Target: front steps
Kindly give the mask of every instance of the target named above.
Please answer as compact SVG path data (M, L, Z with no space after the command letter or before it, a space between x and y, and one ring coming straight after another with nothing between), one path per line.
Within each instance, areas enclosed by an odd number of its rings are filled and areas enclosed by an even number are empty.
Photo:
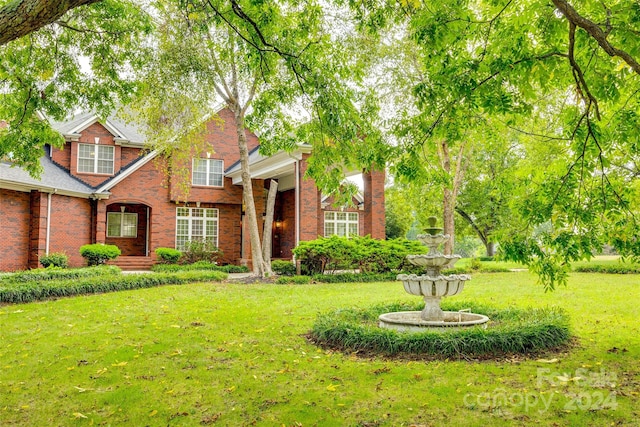
M120 256L114 260L109 261L108 264L117 266L125 271L147 271L151 269L155 262L151 257L141 256Z

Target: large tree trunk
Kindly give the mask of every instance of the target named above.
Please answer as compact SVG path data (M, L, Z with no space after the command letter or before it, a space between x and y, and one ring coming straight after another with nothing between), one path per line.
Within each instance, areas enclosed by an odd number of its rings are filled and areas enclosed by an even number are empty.
M265 264L261 248L260 236L254 199L249 162L249 155L244 123L244 113L238 105L229 105L234 113L236 121L236 127L241 167L241 173L243 188L243 200L245 207L245 214L249 231L251 248L253 273L260 277L266 277L271 273L268 265Z
M270 180L269 191L267 199L265 221L263 230L262 249L263 260L268 267L269 272L271 269L272 245L272 230L274 215L276 198L277 194L278 182L274 180Z
M44 26L54 22L69 10L79 6L98 2L99 0L15 0L10 2L0 9L0 46L26 35Z

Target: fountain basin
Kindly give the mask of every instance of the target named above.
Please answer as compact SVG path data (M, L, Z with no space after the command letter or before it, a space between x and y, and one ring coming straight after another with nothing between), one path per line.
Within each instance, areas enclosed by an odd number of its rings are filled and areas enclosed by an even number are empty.
M461 312L446 311L442 312L444 316L442 321L423 320L421 311L407 311L405 312L396 312L386 313L379 316L379 327L389 329L408 332L424 332L428 331L443 332L457 328L464 328L477 327L486 328L489 320L487 316L479 314L460 311Z
M402 281L405 291L412 295L431 297L436 297L451 296L459 294L463 290L465 281L470 280L470 276L465 274L457 275L439 275L437 276L408 274L399 274L396 279Z

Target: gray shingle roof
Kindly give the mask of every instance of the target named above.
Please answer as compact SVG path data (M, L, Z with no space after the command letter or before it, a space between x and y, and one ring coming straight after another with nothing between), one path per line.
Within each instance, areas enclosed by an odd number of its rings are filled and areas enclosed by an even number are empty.
M143 144L145 140L140 127L133 123L131 123L116 115L109 116L106 121L98 119L94 113L89 112L79 114L66 121L60 122L52 121L50 122L52 127L63 135L73 133L79 126L90 120L90 124L96 121L106 124L117 131L116 137L127 140L133 143ZM91 119L96 119L92 121Z
M17 184L28 188L39 189L47 189L51 190L55 189L62 193L70 193L89 196L95 192L94 188L71 176L68 171L53 162L49 157L47 147L43 156L40 161L43 168L43 171L39 179L31 177L28 172L18 167L13 167L10 163L4 162L0 162L0 186L2 186L2 182Z

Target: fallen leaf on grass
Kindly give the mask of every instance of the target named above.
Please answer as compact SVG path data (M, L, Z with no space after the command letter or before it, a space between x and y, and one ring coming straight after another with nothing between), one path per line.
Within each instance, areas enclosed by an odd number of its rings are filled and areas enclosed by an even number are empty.
M326 387L326 389L329 391L336 391L338 386L340 385L337 385L331 384Z
M151 417L155 416L158 412L157 410L154 410L149 413L149 417Z
M80 418L87 419L88 417L83 414L78 412L74 412L73 415L74 417L78 419Z
M111 365L111 366L116 367L121 367L126 366L128 362L124 361L122 362L116 363Z
M557 363L559 360L556 358L552 358L554 359L538 359L535 361L542 363Z

